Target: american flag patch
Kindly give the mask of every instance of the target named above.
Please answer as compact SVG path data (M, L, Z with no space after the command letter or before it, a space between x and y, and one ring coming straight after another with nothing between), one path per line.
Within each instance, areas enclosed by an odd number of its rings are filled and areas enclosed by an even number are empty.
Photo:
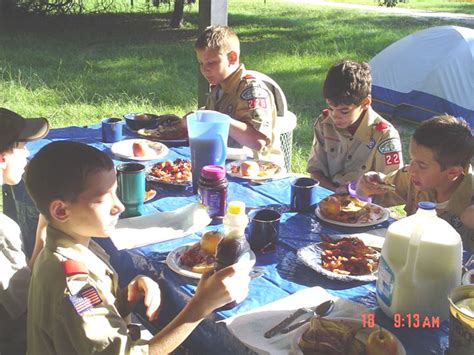
M76 312L80 315L82 314L96 305L101 303L102 301L97 291L94 286L90 286L84 289L83 289L74 295L69 295L69 299Z

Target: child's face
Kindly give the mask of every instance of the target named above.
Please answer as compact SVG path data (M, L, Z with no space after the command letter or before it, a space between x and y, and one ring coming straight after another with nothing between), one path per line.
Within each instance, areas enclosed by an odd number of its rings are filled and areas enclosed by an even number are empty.
M199 50L196 50L197 59L199 64L201 73L211 85L218 85L228 77L233 71L233 64L229 60L229 55L224 54L212 49L203 49Z
M2 168L0 172L2 174L1 178L4 184L12 185L16 185L20 182L26 166L29 153L24 142L19 142L13 150L11 151L0 154L0 165Z
M450 180L448 177L448 169L442 170L441 165L436 161L435 156L432 150L422 145L417 144L417 142L412 139L410 143L409 154L410 152L410 164L407 170L416 189L423 191L428 191L442 187L448 184Z
M358 120L361 115L367 107L366 105L362 104L358 105L352 104L348 105L346 104L342 104L336 105L329 100L326 100L331 117L333 121L335 127L340 129L344 129L350 126Z
M102 170L90 173L87 178L84 191L78 197L76 201L72 202L66 202L69 217L65 223L63 230L73 236L88 238L93 236L98 237L108 237L114 230L120 214L125 208L116 195L117 186L115 169L110 170Z

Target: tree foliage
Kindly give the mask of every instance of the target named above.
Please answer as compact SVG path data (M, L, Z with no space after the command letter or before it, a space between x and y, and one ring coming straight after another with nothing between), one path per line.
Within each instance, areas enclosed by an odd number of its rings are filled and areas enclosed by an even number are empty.
M398 3L405 3L409 0L378 0L378 4L381 6L391 7L395 7Z

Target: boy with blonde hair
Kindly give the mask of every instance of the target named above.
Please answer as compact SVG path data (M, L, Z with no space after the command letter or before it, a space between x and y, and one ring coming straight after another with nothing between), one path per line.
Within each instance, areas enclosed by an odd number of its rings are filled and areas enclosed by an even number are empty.
M34 263L31 259L29 267L23 248L23 240L20 229L16 222L0 212L0 353L11 354L25 354L27 294L31 275L30 268ZM4 108L0 108L0 184L15 185L20 182L26 165L29 153L26 147L27 142L43 138L48 133L49 125L47 120L43 118L25 119L19 115ZM40 245L39 239L42 232L38 232L35 244Z
M249 148L254 152L254 157L273 161L280 164L284 163L279 134L276 130L276 108L273 95L263 82L246 72L244 65L240 63L240 40L230 27L224 26L210 26L205 29L198 38L195 44L196 53L202 75L206 78L211 86L205 109L218 111L231 117L228 146L240 148L244 146Z
M209 313L233 300L242 301L248 291L249 267L241 265L228 267L212 275L203 275L197 287L195 295L174 320L158 333L148 342L132 339L124 319L138 302L143 298L149 320L155 320L161 301L160 291L156 282L147 277L140 275L133 279L125 289L119 291L117 276L110 264L91 252L88 247L91 237L106 238L112 233L124 207L116 195L116 174L112 160L103 152L84 144L68 141L57 141L46 146L37 153L28 166L26 177L27 188L39 210L48 220L46 245L38 257L32 276L28 301L29 310L27 324L28 354L85 354L100 353L104 354L169 353L177 347Z
M363 196L372 195L378 195L379 203L385 206L391 206L406 203L405 209L408 215L416 213L418 201L429 201L437 203L437 215L452 225L462 237L464 248L474 252L474 223L472 219L474 215L474 178L470 161L474 154L474 138L468 124L463 120L447 115L434 117L421 123L415 131L410 144L410 162L408 166L386 176L379 173L369 172L360 178L357 187L357 192ZM386 184L395 184L395 191L389 191Z
M328 72L323 87L323 94L328 106L316 120L314 126L314 140L307 168L312 177L320 181L320 185L334 191L341 191L346 189L346 184L356 180L367 171L376 171L386 173L396 170L403 165L400 137L397 131L391 124L371 109L371 76L369 64L346 60L332 66Z

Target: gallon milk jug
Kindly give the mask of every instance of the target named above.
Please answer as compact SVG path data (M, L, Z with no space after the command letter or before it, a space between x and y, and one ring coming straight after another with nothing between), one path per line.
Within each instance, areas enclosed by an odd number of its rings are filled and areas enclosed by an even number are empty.
M439 317L443 320L449 317L448 295L450 290L460 285L461 281L462 259L462 244L460 236L448 223L436 215L435 204L430 202L419 202L417 212L413 215L395 222L388 228L380 259L378 277L376 285L377 301L383 311L391 318L398 312L404 320L408 317L419 317L421 324L425 318Z

